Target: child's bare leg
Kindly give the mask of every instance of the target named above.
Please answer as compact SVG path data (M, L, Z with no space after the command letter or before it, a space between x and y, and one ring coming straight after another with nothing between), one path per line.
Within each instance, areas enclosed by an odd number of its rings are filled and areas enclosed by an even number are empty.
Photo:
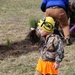
M43 75L38 71L36 70L34 75Z

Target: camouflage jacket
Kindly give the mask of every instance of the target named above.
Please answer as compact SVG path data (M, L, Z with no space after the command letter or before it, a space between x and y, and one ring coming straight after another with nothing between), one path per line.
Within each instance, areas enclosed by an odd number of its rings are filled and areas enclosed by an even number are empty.
M43 60L48 61L54 61L58 63L61 62L64 56L64 51L63 44L59 36L54 34L50 35L48 35L48 38L43 37L42 40L44 41L41 42L40 49L39 48L40 54L41 56L39 57Z

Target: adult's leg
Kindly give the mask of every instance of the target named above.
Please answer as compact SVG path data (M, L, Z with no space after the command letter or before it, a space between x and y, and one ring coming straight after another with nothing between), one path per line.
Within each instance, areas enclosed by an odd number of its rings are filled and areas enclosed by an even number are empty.
M70 35L70 27L68 22L68 18L65 11L63 10L61 11L63 11L60 15L59 21L62 28L64 34L64 38L66 43L66 45L70 45L71 44Z
M65 9L59 8L48 8L46 11L46 16L50 16L55 18L56 20L57 18L62 28L64 35L64 39L66 39L66 44L69 45L71 44L70 39L70 33L69 28L70 30L68 22L68 18L65 11L63 10Z

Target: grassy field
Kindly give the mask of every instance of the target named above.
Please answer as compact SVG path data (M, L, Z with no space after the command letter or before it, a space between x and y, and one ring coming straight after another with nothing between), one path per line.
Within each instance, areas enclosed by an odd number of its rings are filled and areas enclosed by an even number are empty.
M38 47L36 46L32 46L30 42L25 39L27 39L26 37L29 31L29 19L33 17L39 19L43 17L43 14L39 8L39 5L41 0L0 0L0 75L34 75L35 69L39 55L38 52ZM59 69L59 75L75 75L75 39L71 41L73 41L73 44L72 45L67 47L66 45L65 47L65 57ZM8 39L9 39L11 44L11 48L9 49L6 44Z
M7 38L8 38L12 41L18 41L24 39L27 34L29 30L29 19L32 17L37 18L41 17L42 14L40 10L39 11L39 6L40 0L37 1L33 0L0 0L0 43L5 43Z

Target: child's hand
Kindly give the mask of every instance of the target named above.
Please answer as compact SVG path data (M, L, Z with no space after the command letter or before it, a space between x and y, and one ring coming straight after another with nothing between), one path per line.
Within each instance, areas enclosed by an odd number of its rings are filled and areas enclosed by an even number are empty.
M55 61L54 66L54 67L56 71L59 67L59 63L58 65Z

